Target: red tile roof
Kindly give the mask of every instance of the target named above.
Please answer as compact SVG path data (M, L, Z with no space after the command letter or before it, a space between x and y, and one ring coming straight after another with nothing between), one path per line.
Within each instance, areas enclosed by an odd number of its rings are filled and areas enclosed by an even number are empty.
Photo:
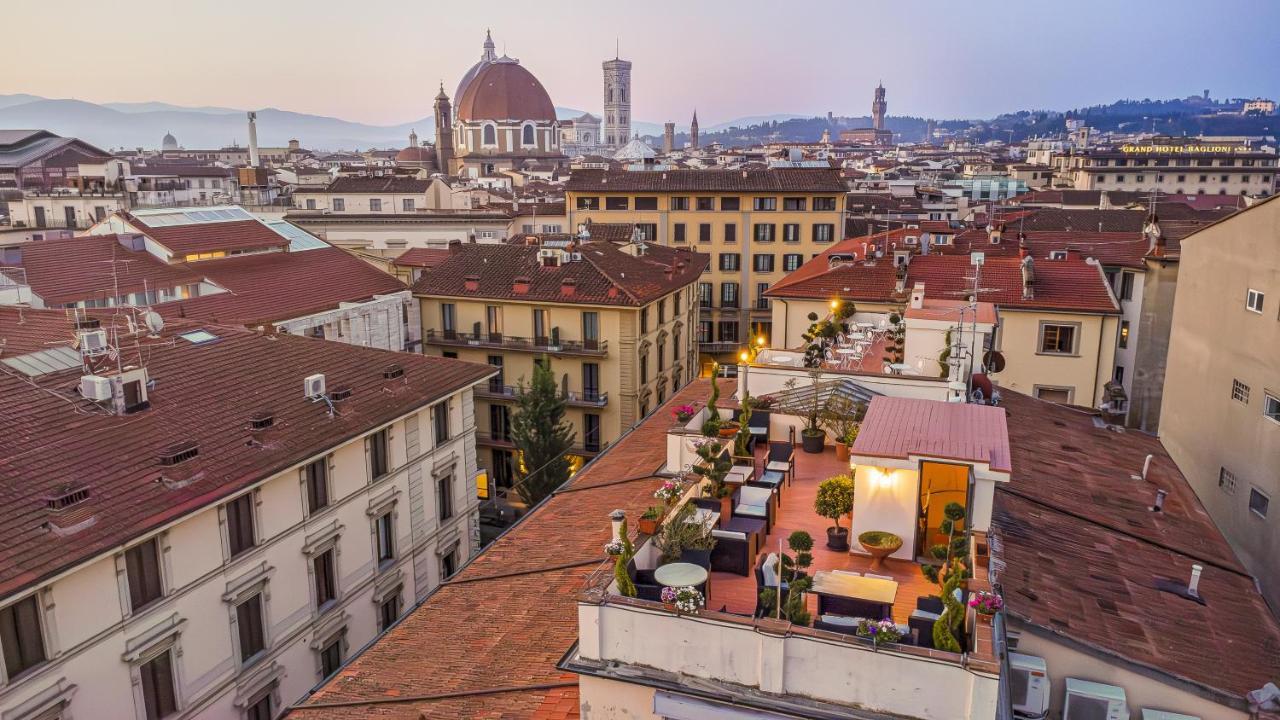
M158 340L129 333L120 315L121 362L144 365L153 384L149 392L149 409L118 417L79 397L75 389L84 370L79 367L31 378L9 369L0 374L0 392L6 399L0 418L0 597L8 595L204 507L336 445L487 377L493 371L484 365L291 336L267 337L242 329L173 321ZM66 535L50 532L47 498L71 488L88 488L90 497L76 510L93 516L93 524ZM302 378L313 373L325 373L331 387L351 387L351 397L337 405L337 416L302 395ZM48 342L68 346L71 328L62 311L24 310L27 320L48 327ZM163 468L158 458L164 449L188 440L198 443L200 454L176 467ZM276 421L259 445L249 444L248 419L259 411L271 411ZM203 327L218 338L195 345L178 334ZM0 308L0 333L18 324L16 308ZM164 472L181 472L189 482L181 487L160 481ZM391 381L383 378L384 367L399 364L404 375Z
M1118 432L1096 426L1092 414L1006 391L1002 405L1007 412L1014 471L1011 482L998 486L992 524L1006 568L999 575L1008 612L1050 634L1065 636L1117 662L1128 662L1238 697L1280 676L1280 628L1254 584L1158 439L1135 431ZM1156 588L1165 580L1186 584L1196 563L1204 567L1199 586L1204 605ZM1161 513L1150 511L1158 487L1169 492ZM1154 456L1146 480L1136 479L1148 454Z
M578 638L577 597L588 577L601 566L603 545L610 537L609 513L622 508L633 519L653 503L652 493L663 480L653 474L664 464L669 417L664 406L583 469L566 489L550 498L492 544L409 615L302 704L316 709L293 708L289 718L365 718L374 713L387 718L576 718L577 687L506 692L482 692L463 699L414 701L401 699L420 695L490 690L498 686L553 683L576 678L557 669L556 664ZM709 395L709 381L699 379L668 401L667 406L703 400ZM732 393L729 381L723 381L722 392ZM459 652L442 652L441 648L460 648Z
M538 245L490 244L465 244L457 247L450 258L422 276L413 287L415 293L428 295L630 306L643 305L695 281L709 262L709 255L647 243L644 255L637 257L611 242L588 242L575 247L583 259L550 267L541 266ZM527 279L527 291L516 292L517 279ZM573 281L573 293L567 296L563 290L566 281ZM476 289L468 290L468 278L474 278Z
M120 243L117 235L100 235L31 242L22 247L22 272L6 271L8 275L18 281L24 280L48 307L88 300L110 298L125 294L198 283L203 279L202 275L186 265L169 265L144 250L129 250Z
M445 249L425 248L409 248L392 260L393 265L408 267L434 268L446 260L449 256L449 251Z
M369 300L373 295L391 293L406 289L405 285L394 277L338 248L329 248L302 251L252 254L198 262L190 264L228 292L159 304L154 309L167 317L199 318L206 321L250 326L286 320L338 308L339 303Z
M1024 245L1036 261L1047 260L1054 251L1076 251L1083 257L1096 259L1104 265L1143 268L1143 258L1152 245L1140 231L1124 232L1100 232L1085 230L1060 230L1014 231L1015 224L1006 225L999 244L992 244L986 229L969 229L956 236L949 246L931 247L931 252L968 255L972 251L986 252L989 257L995 255L1016 256Z
M143 218L126 214L126 220L133 226L173 252L180 261L186 254L222 251L246 251L287 247L290 241L257 220L249 220L214 222L154 227L146 225Z
M991 470L1007 473L1011 470L1009 440L1004 411L996 407L898 397L877 396L871 400L859 435L850 449L851 454L860 456L905 459L915 455L989 464Z
M424 194L430 186L430 181L404 177L390 176L377 177L367 176L338 177L324 188L312 188L302 189L295 191L302 193L375 193Z
M748 192L771 193L798 192L827 193L844 193L846 187L837 169L821 168L780 168L760 170L720 170L716 169L653 171L597 170L573 170L565 191L582 193L639 192Z

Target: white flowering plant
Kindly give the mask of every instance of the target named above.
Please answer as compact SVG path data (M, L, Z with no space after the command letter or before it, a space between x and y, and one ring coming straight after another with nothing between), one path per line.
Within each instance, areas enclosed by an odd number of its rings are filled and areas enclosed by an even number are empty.
M894 643L900 641L904 634L891 619L883 619L878 621L862 618L856 631L857 636L871 639L877 645L884 643Z
M625 549L624 543L620 540L612 540L604 545L604 549L607 555L612 556L618 556L622 555Z
M694 613L705 604L705 599L701 592L691 586L682 587L665 587L661 593L661 599L664 603L673 604L678 612L687 613Z

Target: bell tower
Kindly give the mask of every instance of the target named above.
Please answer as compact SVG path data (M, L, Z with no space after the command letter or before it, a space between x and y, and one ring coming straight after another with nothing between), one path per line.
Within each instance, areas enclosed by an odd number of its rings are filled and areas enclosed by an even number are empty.
M452 174L451 164L454 154L451 104L441 85L440 90L435 99L434 107L435 115L435 140L436 162L438 171L445 174Z
M631 95L630 91L631 69L632 63L616 57L603 63L603 84L605 121L603 131L604 145L617 148L625 145L630 138Z
M872 106L872 112L873 128L877 130L884 130L884 122L887 109L887 103L885 97L885 89L881 81L875 90Z

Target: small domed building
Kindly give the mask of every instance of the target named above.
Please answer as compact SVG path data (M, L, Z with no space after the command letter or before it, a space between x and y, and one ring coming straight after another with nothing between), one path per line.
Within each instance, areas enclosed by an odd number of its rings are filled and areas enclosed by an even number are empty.
M417 133L412 130L409 137L409 145L397 153L394 159L395 163L398 167L403 167L426 170L430 173L438 172L436 151L433 147L419 143Z
M180 149L180 147L176 139L172 134L167 132L162 139L162 152L176 151Z

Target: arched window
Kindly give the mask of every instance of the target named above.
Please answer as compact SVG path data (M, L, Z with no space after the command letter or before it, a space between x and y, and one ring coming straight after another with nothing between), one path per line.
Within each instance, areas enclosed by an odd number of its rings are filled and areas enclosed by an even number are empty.
M607 102L612 102L613 100L613 91L611 87L607 92Z
M591 132L587 132L583 134L583 144L589 144L592 142L591 137Z
M485 145L496 145L496 131L494 125L485 125L483 128L482 143Z
M523 125L522 140L522 144L526 146L532 146L536 143L535 138L534 126L529 124Z

